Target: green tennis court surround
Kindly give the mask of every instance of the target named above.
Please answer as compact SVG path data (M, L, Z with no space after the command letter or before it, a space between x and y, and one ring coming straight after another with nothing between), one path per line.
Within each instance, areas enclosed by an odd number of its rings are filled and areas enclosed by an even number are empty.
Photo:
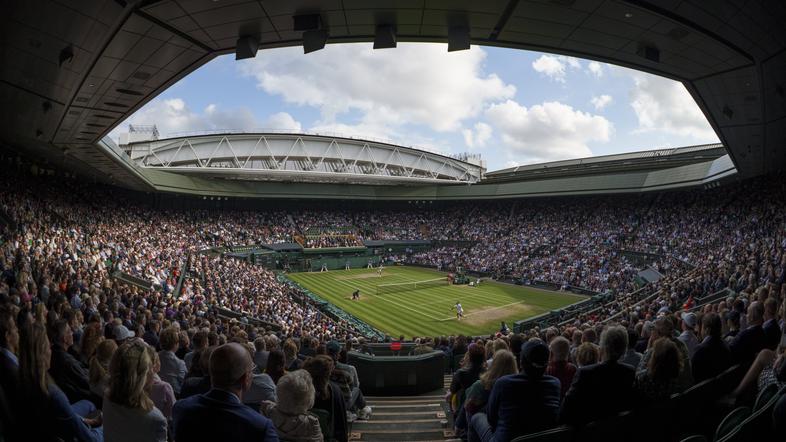
M414 267L395 266L385 268L380 277L375 269L334 270L327 272L297 273L288 275L289 278L328 301L377 328L393 336L431 336L465 334L480 335L496 332L502 320L512 327L513 322L566 306L584 300L585 296L488 281L484 281L477 287L465 285L448 285L445 273L434 270ZM454 306L458 300L464 308L464 319L457 321ZM360 300L352 300L352 292L360 290ZM404 288L404 290L390 291L391 287Z

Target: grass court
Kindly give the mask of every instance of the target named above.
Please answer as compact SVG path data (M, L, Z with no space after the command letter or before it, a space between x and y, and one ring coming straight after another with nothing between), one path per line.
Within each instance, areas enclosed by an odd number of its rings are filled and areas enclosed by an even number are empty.
M294 273L287 276L319 296L392 336L435 336L456 334L481 335L498 331L501 321L505 321L512 328L513 322L566 306L584 300L585 296L488 281L483 281L477 288L466 285L441 285L400 292L377 295L377 285L432 280L436 278L445 277L446 273L418 267L394 266L385 268L381 277L375 269L332 270L328 272ZM453 305L460 300L464 310L464 319L457 321ZM354 290L360 290L360 301L351 300Z

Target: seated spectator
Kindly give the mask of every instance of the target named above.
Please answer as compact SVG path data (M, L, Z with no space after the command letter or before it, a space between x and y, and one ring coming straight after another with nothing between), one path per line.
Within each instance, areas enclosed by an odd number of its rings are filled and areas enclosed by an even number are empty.
M482 374L478 380L467 389L463 412L459 412L455 426L462 431L466 431L469 423L474 414L484 410L493 387L497 380L501 377L518 373L518 366L512 353L507 350L498 350L494 355L494 363L491 368Z
M90 400L95 404L100 404L100 396L97 397L91 393L89 381L89 373L69 351L73 344L73 334L66 320L57 320L52 328L51 366L50 373L55 382L66 395L71 402L77 402L81 400Z
M758 392L762 390L771 384L775 384L780 390L786 383L786 347L779 347L777 352L767 349L762 349L751 365L738 386L731 395L734 397L745 397L745 394Z
M691 359L699 342L698 338L696 335L695 330L697 323L697 317L695 313L690 312L686 312L681 315L681 322L682 332L678 338L686 347L688 352L688 357Z
M686 345L681 341L675 337L673 317L665 316L655 320L655 325L650 338L649 347L643 355L638 367L636 369L637 372L643 372L647 370L649 360L652 355L652 345L658 339L664 337L670 339L676 344L681 356L679 383L678 391L683 391L693 385L692 371Z
M241 442L248 441L278 441L276 430L270 420L244 405L242 401L243 393L251 384L254 365L246 348L236 343L228 343L218 347L211 353L209 369L212 387L210 391L201 395L197 395L178 401L173 408L174 441L180 442L228 440Z
M315 390L315 403L310 411L319 418L321 430L325 440L329 441L348 442L348 427L344 402L340 389L329 381L334 365L332 359L325 355L318 355L307 360L303 367L311 375Z
M463 408L466 390L479 379L479 376L485 371L485 350L483 346L474 343L469 345L464 357L462 368L456 371L453 375L450 387L451 403L452 411L457 415Z
M559 403L560 385L557 379L545 374L549 358L549 348L541 340L532 340L524 344L521 353L521 365L523 369L521 373L501 377L495 383L490 394L486 409L488 413L476 413L471 419L468 437L470 442L481 441L485 442L494 441L507 442L519 436L547 429L556 425L559 414Z
M253 359L255 364L260 372L264 371L267 365L267 360L270 352L268 352L265 338L261 337L257 337L254 341L255 351Z
M12 431L16 429L16 422L13 404L18 404L19 368L19 362L17 357L19 342L19 335L12 309L4 307L0 309L0 390L3 396L0 400L6 400L2 411L9 413L2 416L2 423L8 438L11 439L9 432L9 426Z
M140 440L162 442L167 442L167 420L148 395L154 377L153 364L147 349L148 345L141 340L133 339L126 341L117 349L110 363L110 379L103 405L104 427L106 441L132 442Z
M731 343L734 339L739 334L740 328L741 317L739 312L735 310L727 311L726 318L726 323L727 333L724 335L724 339L727 343Z
M636 350L636 347L639 339L638 334L635 329L629 328L628 331L628 348L624 356L620 359L620 363L629 365L634 368L638 367L640 361L642 357L642 354Z
M634 396L633 387L635 371L632 367L618 362L627 349L627 332L623 327L613 326L607 328L601 336L601 351L603 359L601 363L580 367L569 390L566 395L562 407L560 419L564 423L572 425L579 425L610 416L618 412L632 408Z
M600 352L599 348L596 344L589 342L584 342L577 348L576 353L576 361L578 368L586 366L595 364L599 361L600 357Z
M762 326L765 336L765 347L771 350L775 350L781 341L782 332L778 316L778 302L774 297L769 297L764 302L764 321Z
M192 365L194 361L194 358L198 351L202 350L208 346L208 332L201 330L194 334L193 341L193 349L185 354L184 361L186 365L187 370L190 370Z
M160 322L156 320L153 320L147 323L146 330L143 336L143 340L149 345L156 349L157 351L160 350L160 346L159 335L161 326Z
M171 385L176 396L179 395L187 371L184 361L178 358L175 354L179 344L179 333L177 329L173 327L169 327L161 333L160 340L161 351L159 351L159 356L161 364L161 369L159 373L160 378Z
M764 310L763 305L758 301L752 301L748 307L746 315L748 326L735 337L730 344L730 348L734 362L742 364L748 368L760 351L766 347L766 336L762 326Z
M252 377L252 382L249 388L244 394L243 403L253 408L258 409L263 401L277 402L276 391L276 385L268 374L258 372L256 365ZM252 344L247 343L243 346L248 349L249 353L253 361L254 348Z
M722 338L722 323L719 315L715 313L707 313L702 318L702 342L698 345L694 354L691 360L692 371L694 382L698 383L716 376L729 368L732 364L732 360L731 353L726 343Z
M111 360L118 347L114 340L104 340L98 345L90 359L89 370L89 383L91 392L95 395L104 397L109 381L109 368Z
M91 322L84 326L82 337L79 346L79 360L84 367L89 367L91 359L100 343L104 341L103 331L99 322Z
M323 437L318 418L308 411L313 408L315 399L315 390L311 376L306 370L301 369L286 374L282 377L276 387L276 394L279 402L263 401L261 409L262 413L270 419L274 425L281 441L302 442L323 442Z
M278 380L285 374L285 356L282 350L272 350L269 355L265 369L265 373L270 376L274 384L277 384Z
M371 407L367 406L363 395L360 389L359 379L355 367L338 360L342 352L341 344L336 341L330 341L326 346L327 353L333 360L335 365L331 377L331 382L334 382L341 389L345 402L346 409L351 413L356 413L357 418L363 420L370 418L371 412Z
M667 399L674 393L678 392L679 385L678 380L681 362L678 348L672 341L667 338L659 338L653 345L652 357L650 358L646 371L637 373L636 379L634 387L640 397L650 402L654 402Z
M48 374L51 358L51 349L44 326L34 322L21 330L19 354L19 372L20 402L17 415L19 428L23 429L25 440L34 441L46 441L55 440L89 442L103 442L102 418L92 402L85 400L70 404L65 394L51 379Z
M565 338L560 336L553 339L549 345L550 351L550 360L545 374L556 377L560 382L561 387L560 400L564 399L564 397L571 385L577 369L576 366L568 361L570 346L570 342Z
M210 390L211 386L209 371L210 358L212 353L216 347L212 346L199 352L199 361L193 364L188 376L184 381L181 391L180 399L200 394L206 393Z
M152 400L156 408L161 412L168 422L172 420L172 409L175 402L175 396L171 385L161 380L158 374L161 367L160 360L158 354L152 346L147 345L146 350L148 353L151 361L152 381L149 390L150 399Z
M298 369L302 367L303 361L298 358L298 347L296 343L292 339L288 339L284 342L283 349L286 358L285 362L285 366L287 371L293 371Z

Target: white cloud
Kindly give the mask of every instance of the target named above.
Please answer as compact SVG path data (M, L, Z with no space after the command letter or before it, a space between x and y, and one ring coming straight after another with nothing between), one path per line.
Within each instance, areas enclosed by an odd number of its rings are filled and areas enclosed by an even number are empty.
M600 62L593 61L589 63L587 67L589 72L597 78L601 78L603 75L603 68Z
M689 137L702 142L718 142L717 136L698 106L691 96L682 84L676 81L640 72L630 71L635 85L630 92L631 105L636 113L639 125L637 131L642 132L658 131Z
M553 80L561 83L565 83L567 68L580 69L581 67L579 60L573 57L549 55L544 54L532 63L533 70L545 75Z
M493 130L491 126L483 122L479 122L474 125L474 130L469 128L461 130L466 145L470 148L484 148L491 137Z
M602 110L614 101L612 96L606 94L598 96L594 96L590 101L594 106L596 110Z
M210 104L201 112L192 110L182 98L172 98L170 99L155 99L151 101L114 129L111 136L116 139L119 133L127 131L129 124L148 125L156 125L161 135L165 136L182 132L189 132L207 130L250 130L260 127L254 115L248 108L242 107L226 110L220 108L214 104Z
M467 51L448 53L443 44L402 44L394 51L374 51L370 44L329 45L323 50L304 56L300 48L285 48L266 50L254 59L239 63L241 73L254 78L259 88L269 94L281 96L285 102L318 108L322 116L313 129L370 130L365 135L391 137L403 131L403 127L409 124L424 125L435 131L444 132L458 130L463 120L479 115L491 103L510 98L515 94L515 87L504 82L496 74L485 74L481 68L487 55L482 49L474 47ZM358 123L348 124L338 118L349 113L359 113Z
M264 128L294 132L302 132L302 124L296 120L287 112L278 112L269 116L264 123Z
M557 160L591 156L592 152L588 146L589 141L607 142L613 130L613 124L603 117L575 110L571 106L557 102L545 102L528 108L508 99L505 103L492 105L486 113L486 117L501 132L503 143L514 152L523 156L522 163Z

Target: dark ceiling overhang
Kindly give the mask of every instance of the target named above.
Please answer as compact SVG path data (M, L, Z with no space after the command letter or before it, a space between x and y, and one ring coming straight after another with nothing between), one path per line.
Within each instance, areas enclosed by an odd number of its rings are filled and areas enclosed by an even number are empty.
M329 43L373 41L378 26L393 26L398 41L447 42L451 29L468 28L472 44L536 50L570 55L617 64L683 81L728 150L741 177L753 176L782 168L786 161L786 3L776 1L692 0L492 0L480 2L444 0L339 0L327 1L167 0L161 1L93 0L73 1L31 0L4 3L0 32L0 101L0 139L4 144L129 187L150 188L123 162L96 142L137 109L190 72L219 55L234 51L238 37L249 36L259 40L260 48L303 45L303 32L294 30L293 15L318 14Z

